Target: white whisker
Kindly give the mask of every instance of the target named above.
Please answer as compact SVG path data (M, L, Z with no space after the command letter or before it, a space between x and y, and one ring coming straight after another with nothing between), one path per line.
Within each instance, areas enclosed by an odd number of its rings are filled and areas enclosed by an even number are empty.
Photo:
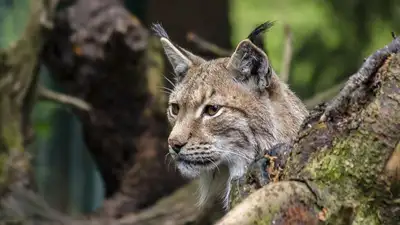
M166 87L156 86L162 90L169 91L171 94L173 91L174 90Z
M177 75L173 72L169 72L169 74L173 77Z
M171 154L168 152L165 156L164 163L167 164L167 169L169 172L170 164L172 160L173 159L167 157ZM165 162L168 160L168 163Z
M167 91L161 90L161 92L169 95L172 93Z
M218 165L211 159L207 158L206 159L214 165L218 171L219 172L220 172L219 169Z
M163 75L166 80L175 88L175 84L169 79L164 75Z
M170 152L168 152L165 156L164 162L165 164L168 157L170 154Z
M236 155L250 161L252 161L252 159L248 157L243 154L242 154L235 152L227 150L225 150L213 149L213 151L225 153L228 153Z

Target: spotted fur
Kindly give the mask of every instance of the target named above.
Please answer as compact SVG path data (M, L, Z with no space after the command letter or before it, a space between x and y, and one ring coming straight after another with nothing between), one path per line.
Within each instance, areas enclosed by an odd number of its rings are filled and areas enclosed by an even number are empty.
M178 77L169 98L169 106L167 112L168 119L173 127L168 140L171 154L177 167L183 176L194 179L200 178L200 192L199 205L203 205L208 199L221 196L227 207L231 180L242 176L245 172L247 167L262 150L268 149L276 144L293 140L303 120L307 114L307 110L300 100L278 77L272 68L265 53L251 42L249 38L241 41L232 56L208 61L179 48L170 41L166 32L161 26L157 26L158 32L166 54ZM268 23L254 31L248 36L253 38L272 25ZM213 115L208 115L205 109L209 106L219 106L219 110ZM175 151L173 145L180 143L180 151ZM173 105L178 106L179 110L173 109Z

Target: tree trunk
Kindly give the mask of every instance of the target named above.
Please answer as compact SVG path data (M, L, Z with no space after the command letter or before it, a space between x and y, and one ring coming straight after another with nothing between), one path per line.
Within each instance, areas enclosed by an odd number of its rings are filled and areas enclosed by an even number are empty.
M7 192L9 185L17 183L25 185L30 177L29 175L30 171L29 158L25 151L25 146L28 137L27 133L30 128L28 117L35 98L36 82L36 78L38 70L39 54L44 38L42 35L42 27L40 23L41 16L45 11L45 5L40 1L29 1L30 13L26 27L21 38L12 44L8 48L0 50L0 198Z
M84 100L91 105L91 111L74 110L83 124L84 138L87 146L94 158L104 180L107 200L104 209L112 216L118 217L127 212L132 212L148 206L155 202L160 197L168 194L183 183L183 179L165 164L167 125L164 110L164 98L160 88L163 84L161 73L163 66L160 56L161 49L159 43L149 38L147 31L135 16L129 14L119 0L96 0L92 1L78 0L55 13L54 27L49 34L49 39L44 49L43 57L53 76L69 94Z

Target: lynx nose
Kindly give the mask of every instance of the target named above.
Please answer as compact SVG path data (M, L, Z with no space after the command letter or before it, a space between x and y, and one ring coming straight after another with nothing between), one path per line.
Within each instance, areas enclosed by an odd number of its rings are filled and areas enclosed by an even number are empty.
M175 153L179 153L183 146L184 146L188 143L187 142L183 143L177 140L173 139L169 139L168 142L172 149Z

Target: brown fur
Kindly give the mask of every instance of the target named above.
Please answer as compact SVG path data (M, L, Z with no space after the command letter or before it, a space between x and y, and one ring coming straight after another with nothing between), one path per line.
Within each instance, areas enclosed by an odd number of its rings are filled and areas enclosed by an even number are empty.
M177 76L175 86L169 97L168 119L173 127L169 137L170 152L175 161L178 168L184 176L192 178L200 177L201 184L200 191L200 204L204 203L208 198L220 195L224 198L226 205L230 187L230 181L243 175L247 167L256 157L263 150L271 148L275 144L291 141L295 136L303 120L307 114L307 110L298 97L289 89L285 83L281 82L269 63L268 58L263 51L246 39L239 44L234 54L229 58L222 58L210 61L206 61L174 45L169 41L165 31L158 31L164 33L161 38L164 48ZM215 115L210 116L204 111L206 106L216 106L220 108ZM179 106L178 113L174 116L173 105Z

